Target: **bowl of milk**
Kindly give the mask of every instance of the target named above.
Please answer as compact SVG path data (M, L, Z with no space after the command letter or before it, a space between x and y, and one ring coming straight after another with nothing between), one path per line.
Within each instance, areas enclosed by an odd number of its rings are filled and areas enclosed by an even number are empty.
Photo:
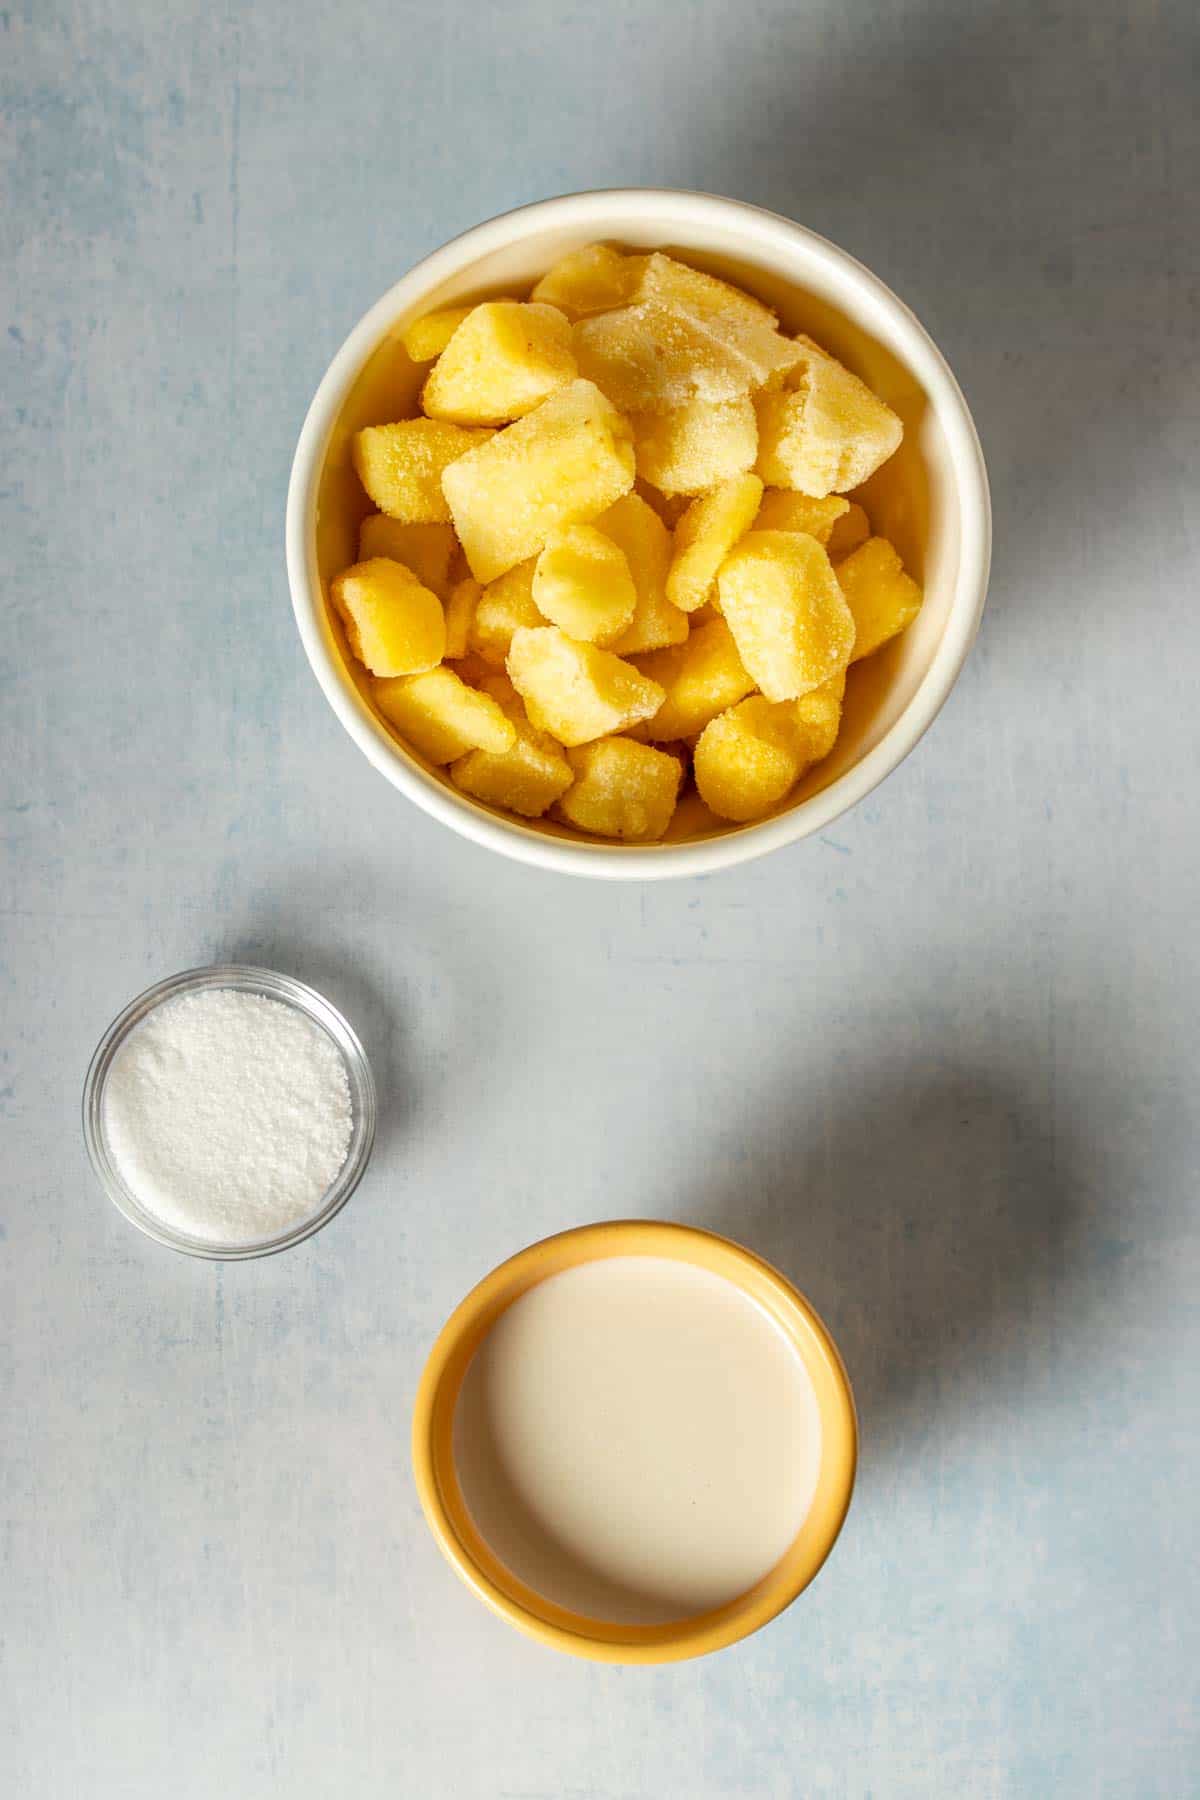
M700 1229L668 1223L620 1220L566 1231L520 1252L486 1277L456 1309L433 1347L418 1392L413 1429L414 1468L424 1514L446 1558L477 1595L507 1622L553 1648L600 1661L649 1664L691 1657L730 1645L772 1619L810 1584L834 1545L849 1506L857 1460L857 1425L849 1381L833 1340L809 1303L780 1273L744 1248Z

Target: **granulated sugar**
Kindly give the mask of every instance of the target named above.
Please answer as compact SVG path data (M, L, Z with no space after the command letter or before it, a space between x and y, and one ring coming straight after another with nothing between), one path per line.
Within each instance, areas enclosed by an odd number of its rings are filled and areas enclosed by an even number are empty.
M136 1027L114 1059L105 1084L103 1124L110 1151L122 1177L142 1206L166 1225L210 1244L238 1245L280 1234L313 1212L346 1160L353 1120L347 1071L337 1047L314 1022L274 999L231 989L213 988L167 1000Z

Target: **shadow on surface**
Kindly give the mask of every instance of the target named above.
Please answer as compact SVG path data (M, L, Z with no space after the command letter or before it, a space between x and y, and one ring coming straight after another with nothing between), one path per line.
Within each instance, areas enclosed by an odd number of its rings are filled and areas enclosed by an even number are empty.
M943 348L967 392L988 457L997 517L991 630L1041 609L1067 549L1125 547L1141 533L1152 549L1163 531L1151 510L1164 472L1186 456L1200 346L1200 273L1191 199L1200 185L1200 137L1193 124L1200 13L1194 6L1096 9L1079 0L1049 8L1035 0L965 9L920 0L841 21L800 8L762 31L727 41L725 67L661 174L662 182L730 193L795 218L858 254L913 307Z
M834 1332L851 1375L861 1419L865 1457L911 1455L959 1413L1004 1407L1040 1372L1070 1311L1073 1253L1083 1231L1095 1222L1083 1147L1053 1124L1049 1096L1032 1091L1028 1069L1006 1076L967 1067L954 1072L917 1066L909 1070L845 1071L844 1104L828 1107L823 1118L806 1117L800 1091L781 1093L764 1112L759 1139L772 1149L734 1179L717 1179L688 1205L687 1218L743 1243L774 1263L808 1295ZM780 1133L780 1116L796 1118L793 1138Z

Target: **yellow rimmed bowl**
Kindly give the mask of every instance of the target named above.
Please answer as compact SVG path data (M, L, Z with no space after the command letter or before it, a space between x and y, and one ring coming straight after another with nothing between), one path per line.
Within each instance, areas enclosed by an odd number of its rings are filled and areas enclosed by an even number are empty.
M857 1423L849 1380L832 1338L810 1303L771 1265L732 1241L695 1227L660 1222L616 1221L579 1227L538 1242L498 1266L461 1302L440 1333L423 1371L415 1405L412 1446L415 1477L423 1512L443 1554L472 1591L501 1618L546 1646L584 1658L611 1663L654 1664L695 1657L734 1644L776 1617L811 1583L832 1550L849 1507L857 1464ZM462 1490L455 1461L455 1412L471 1360L506 1310L546 1279L598 1260L618 1257L660 1258L690 1264L730 1283L768 1316L800 1358L812 1384L820 1423L820 1457L815 1489L807 1514L787 1550L759 1581L725 1605L665 1624L629 1624L585 1616L549 1600L505 1566L476 1527Z

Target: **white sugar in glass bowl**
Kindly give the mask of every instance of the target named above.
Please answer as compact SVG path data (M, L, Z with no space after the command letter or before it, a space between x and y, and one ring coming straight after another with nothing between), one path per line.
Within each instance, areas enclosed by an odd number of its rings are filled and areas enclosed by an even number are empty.
M320 384L299 437L289 489L286 532L288 572L295 616L309 661L334 711L367 758L403 795L473 842L539 868L607 879L652 879L703 874L765 854L827 827L895 769L928 728L950 692L978 629L986 594L991 528L987 475L978 438L961 390L933 341L901 300L851 256L792 221L733 200L681 191L630 188L571 195L530 205L477 226L426 258L396 284L353 329ZM659 248L736 282L777 309L784 329L806 331L851 367L903 418L906 438L897 454L859 491L876 531L892 540L926 593L923 609L906 633L850 671L842 729L833 751L771 816L743 827L717 821L691 793L681 803L665 841L651 846L595 842L551 820L524 822L472 800L395 738L370 703L368 680L350 654L328 600L328 581L356 558L358 524L372 509L350 464L351 438L360 427L415 414L424 368L407 359L400 333L429 310L504 293L522 294L561 255L595 240L635 250Z
M294 1246L325 1226L351 1197L368 1165L374 1141L377 1103L373 1077L363 1046L347 1020L324 996L300 981L279 972L241 965L213 965L180 972L159 982L131 1001L111 1024L94 1053L85 1079L82 1110L85 1145L94 1171L104 1191L128 1221L157 1243L189 1255L225 1261L265 1256ZM154 1206L112 1127L108 1101L112 1072L143 1025L161 1017L176 1001L229 994L271 1002L306 1024L336 1055L344 1070L350 1121L349 1137L343 1160L324 1191L258 1237L232 1238L208 1231L198 1236ZM185 1081L192 1077L187 1060L180 1064L177 1047L168 1069L168 1092L177 1092L181 1065ZM260 1090L250 1111L261 1119L264 1107Z

